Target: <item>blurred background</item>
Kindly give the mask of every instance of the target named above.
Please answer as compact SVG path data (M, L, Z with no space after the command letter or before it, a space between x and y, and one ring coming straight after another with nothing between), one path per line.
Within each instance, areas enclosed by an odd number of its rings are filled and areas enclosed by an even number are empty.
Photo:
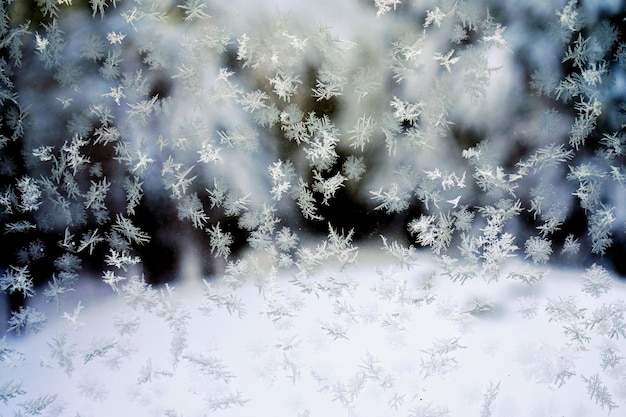
M298 261L297 243L322 240L332 228L352 235L356 243L382 246L381 235L406 245L422 246L409 225L421 216L437 215L456 219L456 232L446 246L456 256L464 234L481 233L488 221L478 208L511 206L519 199L522 210L501 229L513 234L521 255L530 236L550 239L554 264L584 266L596 262L625 275L624 126L626 43L621 29L625 15L623 1L544 2L454 1L203 1L10 1L0 4L0 112L0 222L3 228L0 270L6 278L27 266L31 281L55 297L75 282L81 270L99 274L114 265L130 266L138 256L148 283L169 282L176 277L187 252L195 252L205 274L219 273L243 251L252 248L271 252L287 267ZM593 118L580 146L572 144L573 128L583 112ZM26 291L5 286L14 310L24 302ZM613 243L602 251L595 250L590 226ZM585 63L566 58L569 51L585 48ZM564 154L561 163L540 162L545 154ZM603 222L590 220L604 209L608 214ZM113 254L130 258L116 265Z

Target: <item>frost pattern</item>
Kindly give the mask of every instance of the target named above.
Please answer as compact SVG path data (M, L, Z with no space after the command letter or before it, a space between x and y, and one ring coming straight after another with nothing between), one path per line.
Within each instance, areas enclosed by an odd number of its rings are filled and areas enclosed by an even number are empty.
M201 413L221 413L254 406L247 386L236 387L237 373L218 347L198 346L189 334L200 314L208 323L224 312L229 322L263 316L278 340L249 347L259 378L271 384L282 378L310 387L353 415L367 409L360 400L374 394L387 412L413 416L452 415L440 397L419 403L428 383L457 373L467 355L479 354L470 329L508 308L527 326L540 320L563 338L553 344L533 338L506 351L519 359L527 379L557 390L570 385L587 394L594 410L613 412L624 398L621 353L626 333L623 300L612 297L622 289L612 274L621 272L626 217L621 196L626 180L624 94L625 44L620 28L624 11L574 0L503 5L489 0L421 2L394 0L296 3L270 10L260 2L187 0L179 2L38 0L29 6L18 0L0 4L0 217L4 243L0 263L0 294L7 302L0 352L1 366L13 371L34 360L10 346L42 332L47 336L41 368L59 370L86 403L106 403L116 395L91 367L96 363L114 372L132 357L144 321L157 320L169 338L166 354L140 355L131 396L154 395L185 366L198 387L191 390L205 402ZM324 369L307 349L348 344L366 330L400 347L409 346L417 356L407 369L421 379L412 382L383 352L362 351L347 374ZM0 380L0 401L12 415L60 414L67 405L60 393L31 391L22 373ZM90 330L85 285L106 289L128 310L114 319L115 336L81 339ZM498 415L504 408L506 381L496 374L481 380L471 398L481 416ZM578 267L577 293L540 299L532 292L554 276L546 268L559 264ZM189 306L177 296L175 276L202 276L201 303ZM455 327L412 344L413 331L423 313ZM364 253L385 259L374 270L377 279L368 293L356 277ZM316 303L326 304L306 338L296 330L294 322ZM482 284L509 286L520 294L506 309ZM418 283L403 273L420 270L418 259L437 262ZM453 286L464 300L446 299L435 278ZM166 408L157 413L182 416L186 411ZM302 405L297 415L308 416L312 410ZM583 367L583 357L601 366ZM49 322L61 330L46 334ZM464 293L476 285L483 293Z

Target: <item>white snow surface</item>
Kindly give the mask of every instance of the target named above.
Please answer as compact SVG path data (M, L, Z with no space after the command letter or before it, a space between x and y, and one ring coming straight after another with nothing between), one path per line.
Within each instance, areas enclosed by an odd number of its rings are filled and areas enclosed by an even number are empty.
M510 271L536 273L534 266L512 262L495 282L477 278L462 283L450 281L429 255L423 254L413 268L399 268L377 250L361 249L358 264L344 269L326 264L305 281L308 290L294 284L297 271L277 275L253 273L239 279L187 277L181 285L147 289L140 297L132 299L129 282L120 286L120 296L96 282L83 286L64 306L36 305L52 317L42 332L33 335L5 337L0 385L21 381L24 394L0 403L0 416L9 416L26 407L28 400L53 399L44 415L82 416L283 416L597 416L623 412L589 393L585 379L597 375L618 408L626 398L626 370L622 361L602 367L602 357L610 350L619 358L625 350L624 337L608 337L604 324L584 327L597 308L623 302L626 288L623 282L614 281L611 291L596 298L581 291L583 271L570 270L546 271L542 280L530 286L507 276ZM549 314L547 306L558 301L570 300L581 316ZM589 340L575 341L564 332L567 327L578 328ZM219 305L218 300L239 300L245 312ZM54 339L66 341L65 356L53 354ZM520 304L537 305L534 317L523 317ZM114 322L135 321L137 329L125 333ZM84 306L76 323L68 319L79 299ZM250 258L249 263L263 263L257 258ZM479 313L480 305L490 307Z

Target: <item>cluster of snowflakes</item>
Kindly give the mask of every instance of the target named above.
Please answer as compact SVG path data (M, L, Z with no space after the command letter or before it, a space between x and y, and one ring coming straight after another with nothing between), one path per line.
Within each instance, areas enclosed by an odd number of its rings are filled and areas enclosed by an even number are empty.
M140 248L156 237L141 228L143 208L150 196L166 196L178 220L205 234L211 254L225 260L224 293L206 289L208 301L236 316L245 314L234 278L249 274L246 257L232 257L232 245L244 234L248 248L264 255L264 273L269 281L281 271L293 275L290 284L302 294L337 293L336 318L321 327L331 339L344 339L351 320L360 321L340 297L353 283L311 278L329 262L349 267L359 259L354 229L329 221L324 213L345 208L334 204L339 195L348 195L373 214L402 217L413 242L405 242L395 233L373 239L401 266L414 266L418 246L430 247L444 275L455 283L510 278L532 286L543 279L542 266L553 256L571 256L583 252L604 255L624 229L623 185L626 180L623 96L626 44L618 30L618 13L581 6L573 0L548 7L540 1L498 6L479 0L345 2L337 8L335 27L282 10L270 11L244 2L174 1L91 0L86 4L72 4L72 0L37 0L33 11L18 0L0 3L0 224L3 235L0 292L26 299L41 294L47 302L63 306L78 284L82 263L97 256L105 267L100 278L112 291L123 295L130 306L156 312L174 331L171 366L186 360L203 373L228 384L231 375L208 357L187 348L185 315L142 280ZM588 311L563 298L541 306L552 321L561 322L574 350L582 355L593 331L611 342L625 338L624 304L617 301ZM370 355L347 385L325 385L319 374L318 385L348 407L365 382L392 388ZM455 363L450 353L461 347L457 339L434 341L420 367L427 377ZM28 303L9 313L9 333L36 333L45 328L46 315ZM609 292L610 277L604 268L595 264L587 269L583 292L594 298ZM609 411L618 406L596 372L582 377L591 399ZM299 302L262 291L270 316L276 323L298 311ZM74 363L61 334L50 342L52 360L70 377ZM575 374L571 362L548 367L544 382L561 387ZM36 415L55 401L52 395L19 402L17 414ZM84 364L121 350L118 341L104 340L84 355ZM7 404L26 394L18 381L0 382L0 400ZM531 272L503 273L508 260L519 253L535 266ZM208 401L210 411L246 403L236 392ZM602 371L614 369L622 359L609 342L602 349ZM583 211L587 229L581 233L561 233L575 213ZM517 312L531 320L540 307L529 297ZM301 373L284 345L283 368L291 369L293 381ZM0 361L21 361L2 338ZM391 389L387 403L398 411L405 395ZM402 327L403 312L392 312L383 326ZM119 320L119 336L132 335L136 322ZM81 303L63 315L70 324L80 322ZM485 395L484 416L500 387L494 382ZM410 415L446 415L442 408L421 408ZM319 230L321 224L326 234L313 239L297 230ZM98 400L98 390L87 384L83 395ZM147 364L145 382L158 376ZM470 314L480 315L483 304L477 303ZM302 1L312 17L317 7ZM400 308L407 300L387 300Z

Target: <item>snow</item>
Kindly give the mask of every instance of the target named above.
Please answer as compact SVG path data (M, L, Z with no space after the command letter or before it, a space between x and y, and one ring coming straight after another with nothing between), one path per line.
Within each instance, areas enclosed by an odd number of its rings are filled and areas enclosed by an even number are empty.
M176 280L167 286L151 288L141 285L141 270L128 270L117 294L98 277L79 277L77 289L58 305L36 298L28 303L50 319L41 333L0 337L0 416L36 415L57 416L201 416L205 415L318 416L575 416L620 415L626 396L626 367L621 358L626 347L623 334L611 331L624 328L626 284L612 276L611 290L596 297L583 291L583 269L548 269L511 259L498 277L484 276L457 283L425 252L411 268L397 266L376 247L361 246L357 264L343 269L331 263L320 264L310 277L299 270L275 272L258 254L248 256L250 266L242 276L201 277L198 256L188 255ZM233 0L211 4L212 23L229 29L233 44L241 35L264 36L280 24L293 25L302 42L321 27L347 42L341 43L341 57L353 67L386 65L390 38L405 32L417 36L414 26L423 27L405 16L377 18L371 1ZM570 120L562 120L549 131L538 122L543 107L522 106L525 74L511 50L488 49L488 68L503 67L494 72L480 106L466 96L463 77L443 78L456 104L450 119L490 140L494 161L512 160L519 152L518 134L531 145L545 145L568 134ZM202 137L244 122L249 115L225 105L203 109L177 81L172 88L173 109L169 120L133 127L133 137L156 153L156 143L144 139L159 135L176 137L191 114L202 113ZM200 177L225 176L243 196L252 189L251 207L271 202L266 169L279 155L263 147L253 155L225 148L222 154L229 164L199 168ZM459 144L443 142L419 152L406 152L372 165L359 194L374 207L369 191L388 186L396 180L392 171L404 164L424 169L461 170ZM422 53L426 63L421 75L405 80L401 99L420 101L429 94L443 69L431 55L452 50L446 31L433 31ZM557 69L562 53L522 23L511 21L506 37L514 51L528 47L529 61ZM157 25L168 60L186 62L180 34L198 39L202 25ZM395 84L370 104L346 105L336 121L342 131L348 133L363 111L377 115L399 88ZM67 64L77 59L89 13L76 13L61 22L68 35ZM75 106L89 107L92 97L101 98L110 86L85 76L79 83L87 93L59 90L61 97L76 97ZM22 94L34 115L60 106L55 95L28 88ZM205 54L198 83L203 94L210 92L224 57ZM570 204L573 188L564 184L563 167L540 173L544 182L557 184L554 201ZM31 133L37 143L64 118L55 116L35 117ZM492 204L489 198L469 192L446 203ZM152 168L157 175L146 174L146 193L160 192L159 167ZM197 164L197 149L177 150L176 159ZM626 220L624 202L617 198L615 226ZM512 272L543 278L536 283L524 284ZM602 9L599 2L585 2L587 14L596 15ZM109 18L110 29L125 29L121 15ZM358 96L348 89L337 100L345 105ZM625 89L622 71L618 73L613 95ZM237 74L233 78L249 89L255 83ZM177 64L159 74L171 82ZM527 198L533 184L531 180L516 197ZM7 323L6 308L0 299L0 323ZM606 321L592 321L608 308ZM181 242L181 251L192 253L194 249ZM532 117L521 115L519 109L528 107ZM617 8L624 2L613 0L608 8ZM596 377L602 382L593 390L589 389ZM257 72L260 80L269 80L267 73ZM620 195L615 183L608 194ZM511 3L508 14L520 13ZM541 12L554 17L552 7ZM294 18L281 21L277 13ZM522 232L515 243L523 247ZM135 65L129 53L125 64ZM306 59L318 60L317 51Z
M624 338L610 339L593 331L585 331L591 341L580 343L568 339L563 332L564 323L552 320L545 308L549 300L573 298L578 309L586 308L588 314L601 305L625 298L626 285L616 280L610 293L596 299L581 292L581 271L561 270L548 272L541 281L531 286L505 278L509 271L529 270L533 266L512 262L495 283L478 278L459 284L446 277L429 255L421 254L417 266L403 270L380 255L378 249L361 249L358 265L344 269L326 265L308 279L312 293L302 292L291 282L297 271L273 277L251 274L235 290L218 278L191 278L177 286L157 288L159 302L148 308L131 308L128 295L107 294L97 285L81 290L84 307L77 326L62 318L60 310L40 334L6 338L6 344L21 355L13 367L4 365L2 381L21 380L28 399L41 395L58 395L47 411L49 415L105 416L116 415L154 416L163 415L198 416L212 414L227 416L250 414L281 416L363 415L433 415L418 410L449 409L449 415L481 415L490 385L496 394L489 408L494 416L601 415L609 412L591 400L582 378L598 373L618 404L626 398L626 381L623 364L601 370L601 352L608 347L624 351ZM74 348L73 370L69 376L51 354L50 342L63 334ZM239 297L246 310L244 315L218 308L205 297L208 282L216 295ZM538 305L536 317L526 319L516 310L519 301L531 297ZM239 394L244 403L225 409L216 408L216 398ZM137 332L123 335L113 322L122 318L139 322ZM23 398L0 405L0 415L8 415ZM178 360L172 354L178 334L186 334ZM560 386L554 375L565 369L575 373ZM288 314L274 322L267 313L275 307ZM165 309L174 317L189 317L173 326L168 326ZM478 301L491 306L489 311L468 313ZM366 368L367 357L377 359L377 372ZM361 377L361 390L352 391L348 387ZM97 345L111 347L89 358ZM211 367L202 367L199 361L211 359ZM436 354L437 343L448 344ZM345 328L341 336L330 331ZM233 377L224 379L219 369ZM394 407L393 397L402 399Z

